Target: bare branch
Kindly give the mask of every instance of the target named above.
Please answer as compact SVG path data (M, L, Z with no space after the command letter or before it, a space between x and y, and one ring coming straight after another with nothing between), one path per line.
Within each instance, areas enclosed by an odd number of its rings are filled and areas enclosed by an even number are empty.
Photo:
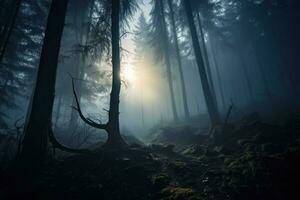
M128 86L128 85L126 81L122 80L121 79L121 83L124 84L124 85L127 90Z
M123 33L120 37L120 39L126 35L129 34L134 34L132 33L127 31Z
M102 109L105 111L108 113L109 113L109 110L107 109Z
M126 52L127 53L132 55L137 56L137 54L126 49L127 48L120 47L121 50Z
M71 75L72 81L72 85L73 93L75 98L76 104L77 107L73 107L74 109L78 111L80 118L86 123L91 126L95 128L102 129L106 130L107 128L107 124L103 124L97 123L94 121L90 119L85 117L82 112L81 109L77 95L77 94L75 90L74 80L72 76Z

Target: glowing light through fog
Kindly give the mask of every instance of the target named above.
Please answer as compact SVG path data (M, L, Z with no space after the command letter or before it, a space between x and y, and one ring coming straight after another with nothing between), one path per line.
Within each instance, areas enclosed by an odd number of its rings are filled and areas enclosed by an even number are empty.
M125 83L130 85L134 87L136 83L137 76L136 71L135 71L133 66L129 65L122 68L121 77L121 78Z
M161 83L159 77L159 72L155 71L154 67L152 63L144 62L131 62L125 61L123 67L121 70L121 77L123 86L123 94L126 96L125 99L138 106L142 101L144 105L153 104L160 91L160 85Z

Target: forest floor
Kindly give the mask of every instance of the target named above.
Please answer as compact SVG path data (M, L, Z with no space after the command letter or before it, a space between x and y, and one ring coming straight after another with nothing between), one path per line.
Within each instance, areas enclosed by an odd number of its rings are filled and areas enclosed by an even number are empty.
M294 195L299 195L300 167L300 118L296 117L274 124L264 122L255 115L250 115L237 122L214 129L211 134L193 134L190 126L166 127L158 132L153 144L148 146L132 145L127 150L106 150L100 147L94 150L94 155L69 155L51 160L39 171L24 182L20 182L16 176L8 175L7 169L2 166L0 173L0 199L74 199L135 200L224 200L228 199L237 200L269 200L296 199Z

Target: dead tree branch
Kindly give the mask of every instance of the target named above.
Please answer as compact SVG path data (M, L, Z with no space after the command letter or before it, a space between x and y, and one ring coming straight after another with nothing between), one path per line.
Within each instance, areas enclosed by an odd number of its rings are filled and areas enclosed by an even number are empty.
M74 79L71 75L72 81L72 85L73 93L75 98L76 104L77 107L72 107L77 111L78 111L80 117L84 122L93 127L98 129L102 129L106 130L107 128L107 124L104 124L98 123L94 121L89 118L85 117L82 112L81 109L77 95L75 88Z

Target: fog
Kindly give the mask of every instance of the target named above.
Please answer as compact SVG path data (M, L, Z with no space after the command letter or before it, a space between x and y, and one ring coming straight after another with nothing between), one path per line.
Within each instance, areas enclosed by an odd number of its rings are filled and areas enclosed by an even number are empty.
M299 46L298 29L299 16L295 9L296 1L287 1L286 3L261 1L246 2L225 0L227 1L208 1L198 5L196 1L192 3L196 10L194 21L199 40L210 89L221 117L223 121L231 105L234 106L230 119L234 120L248 113L258 112L264 116L271 116L281 113L287 113L298 108L299 92L299 61L296 54ZM180 123L190 121L186 117L185 100L191 118L202 116L203 123L207 123L207 106L189 29L179 1L173 1L175 25L184 80L185 96L183 92L177 57L170 9L166 3L164 12L169 46L169 56L171 69L168 73L165 56L161 46L164 39L159 29L160 14L155 13L155 1L138 1L138 6L130 17L124 22L120 31L121 59L120 127L123 134L132 134L143 141L156 127L162 127L174 123L174 110L168 81L171 77L175 107ZM56 80L55 97L52 116L52 125L58 134L63 136L86 126L74 108L76 104L72 88L72 78L75 83L75 90L79 95L81 108L85 116L100 122L108 122L108 116L112 76L112 69L109 42L110 38L102 35L109 31L100 23L102 5L96 1L90 10L80 1L73 0L68 9L61 44ZM9 100L2 99L1 113L5 114L1 119L4 127L13 129L17 119L25 123L30 111L30 98L33 94L39 59L49 7L48 0L35 5L29 0L23 0L16 21L17 28L13 29L2 64L2 74L10 73L14 76L8 81L13 90L22 90L22 93L10 91L4 94ZM24 20L30 20L25 23L29 24L38 16L35 28L24 26ZM15 69L9 67L15 65L23 66ZM1 76L1 82L5 83L5 75ZM89 32L84 31L89 26ZM92 128L96 132L100 131Z
M249 200L258 199L271 200L294 199L299 196L300 164L300 47L300 0L0 0L0 199L50 199L157 200Z

